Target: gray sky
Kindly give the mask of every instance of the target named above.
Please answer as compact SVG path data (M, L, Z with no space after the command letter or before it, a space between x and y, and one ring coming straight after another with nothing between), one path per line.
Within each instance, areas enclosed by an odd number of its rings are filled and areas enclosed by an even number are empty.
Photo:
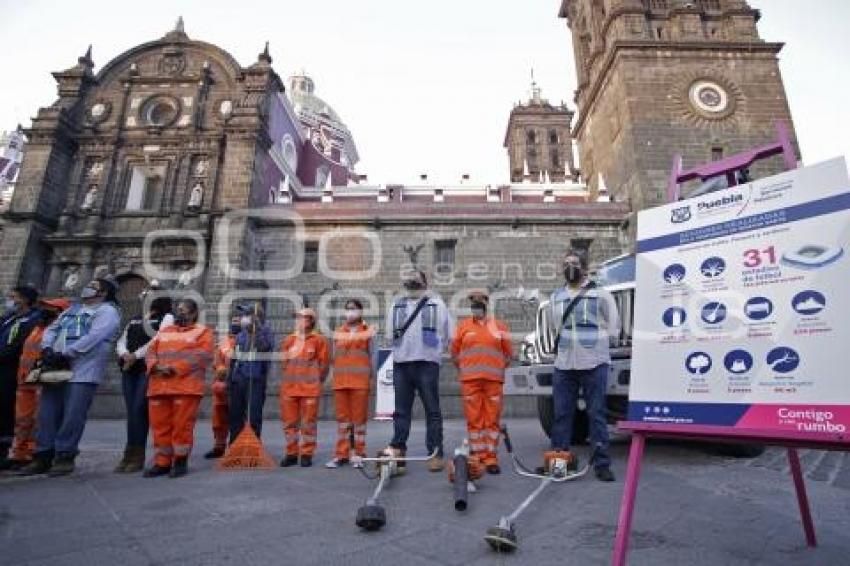
M565 21L556 18L560 0L430 0L426 2L406 0L218 1L146 0L140 3L97 1L0 0L4 87L0 92L0 130L28 123L38 107L52 103L56 90L50 72L71 67L91 42L97 70L125 50L163 35L182 13L190 37L214 43L229 51L243 66L254 62L266 39L270 41L274 67L284 79L303 67L315 78L317 94L335 108L352 131L362 159L358 170L369 175L370 182L409 182L425 171L436 181L455 182L463 172L471 174L473 182L505 181L508 173L506 154L502 144L511 104L527 97L531 66L545 96L554 102L565 100L571 105L575 85L571 39ZM850 87L850 28L850 2L843 0L750 0L764 12L760 27L763 39L787 42L781 56L781 67L806 164L850 153L850 114L846 100Z

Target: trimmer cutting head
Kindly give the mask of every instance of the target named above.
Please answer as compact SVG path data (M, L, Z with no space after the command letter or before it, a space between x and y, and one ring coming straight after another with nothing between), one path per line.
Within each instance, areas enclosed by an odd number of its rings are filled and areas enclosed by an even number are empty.
M518 546L518 540L513 525L508 522L506 518L502 517L499 525L489 528L484 538L494 551L508 553L514 551Z
M356 525L361 528L367 531L374 531L378 530L386 524L386 513L383 507L379 505L371 505L367 504L358 509L356 519Z

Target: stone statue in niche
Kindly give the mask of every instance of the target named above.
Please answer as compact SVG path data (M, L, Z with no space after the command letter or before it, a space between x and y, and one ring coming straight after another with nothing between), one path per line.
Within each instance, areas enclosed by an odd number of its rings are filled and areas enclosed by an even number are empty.
M100 161L94 161L90 166L88 172L88 176L91 178L96 179L100 177L103 171L103 163Z
M180 267L180 272L178 276L177 281L175 288L178 289L186 289L191 287L192 282L194 278L192 271L192 266L189 264L182 264Z
M209 166L207 159L200 159L195 166L194 172L194 176L199 177L205 177L207 174Z
M86 193L81 206L81 210L85 213L91 213L94 207L97 198L98 188L98 184L92 184Z
M79 266L74 264L66 266L62 275L62 291L70 294L76 291L80 281Z
M196 211L200 209L203 201L203 197L204 187L203 181L197 181L194 185L191 190L189 199L188 204L188 209L191 211Z

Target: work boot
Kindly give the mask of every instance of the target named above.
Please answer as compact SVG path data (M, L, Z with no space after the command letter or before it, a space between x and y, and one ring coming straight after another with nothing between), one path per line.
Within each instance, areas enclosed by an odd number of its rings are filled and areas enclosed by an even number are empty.
M70 454L57 454L53 461L51 468L46 474L50 477L57 477L69 475L75 470L75 456Z
M212 448L212 449L203 455L205 459L219 459L224 455L225 451L224 447L217 446Z
M46 474L51 469L52 459L50 456L40 455L36 455L30 463L26 465L16 472L16 475L21 476L30 476Z
M300 466L303 467L311 467L312 465L312 456L306 455L302 455L300 461Z
M605 466L603 467L599 467L595 469L595 473L596 477L599 481L606 482L615 482L615 477L609 466Z
M134 446L128 448L128 455L124 457L126 462L123 471L125 473L136 473L142 471L144 468L145 454L145 446Z
M335 469L348 464L348 460L344 458L338 458L336 457L329 461L325 464L325 468L330 469Z
M115 473L126 473L126 468L129 462L130 446L126 446L124 451L122 459L120 461L116 466L113 471Z
M10 450L10 446L5 444L0 446L0 470L4 470L9 469L10 464L10 460L8 458L8 454Z
M280 461L280 467L289 467L298 464L298 455L287 455Z
M31 462L26 460L9 459L5 461L5 471L10 473L14 473L19 471L28 465Z
M151 478L164 476L169 474L171 470L171 466L161 466L154 464L153 466L145 470L142 476L146 478Z
M501 470L499 464L493 463L492 464L488 464L486 467L486 472L489 474L493 475L497 475L501 473Z
M444 467L444 462L441 456L437 455L432 458L428 461L428 470L431 472L439 472L443 471Z
M169 475L170 478L178 478L187 475L188 471L188 457L177 457L174 461L171 469Z
M395 475L402 475L406 474L406 461L403 460L395 462L396 470ZM390 447L389 449L392 453L393 457L398 458L404 458L406 455L406 450L404 449Z

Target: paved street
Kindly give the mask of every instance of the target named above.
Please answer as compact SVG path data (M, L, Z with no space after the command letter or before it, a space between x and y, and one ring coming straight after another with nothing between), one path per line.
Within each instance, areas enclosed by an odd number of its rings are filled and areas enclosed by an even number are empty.
M609 561L622 485L628 440L620 437L613 448L618 482L605 485L591 478L550 488L519 520L520 549L512 556L493 554L481 536L535 487L537 482L508 473L484 478L465 513L454 512L446 474L431 474L422 466L411 466L407 476L394 480L382 501L388 511L388 525L378 533L362 533L354 524L354 516L373 486L353 469L279 469L269 472L217 472L200 457L210 444L209 421L200 422L190 476L177 480L119 476L110 472L119 455L122 423L115 421L91 422L84 440L77 474L65 479L0 478L0 564L111 565L328 564L605 564ZM820 544L814 551L806 548L783 452L773 449L754 461L727 459L697 447L670 443L653 443L648 446L631 544L631 564L662 565L847 564L850 553L850 455L807 452L803 456ZM535 420L509 421L518 450L528 462L535 462L546 445ZM277 422L268 421L265 435L271 453L279 460L283 438ZM321 422L318 464L328 458L335 423ZM390 424L370 424L370 452L389 440ZM463 436L462 421L446 423L447 450ZM420 449L425 428L419 422L412 437L412 447Z

